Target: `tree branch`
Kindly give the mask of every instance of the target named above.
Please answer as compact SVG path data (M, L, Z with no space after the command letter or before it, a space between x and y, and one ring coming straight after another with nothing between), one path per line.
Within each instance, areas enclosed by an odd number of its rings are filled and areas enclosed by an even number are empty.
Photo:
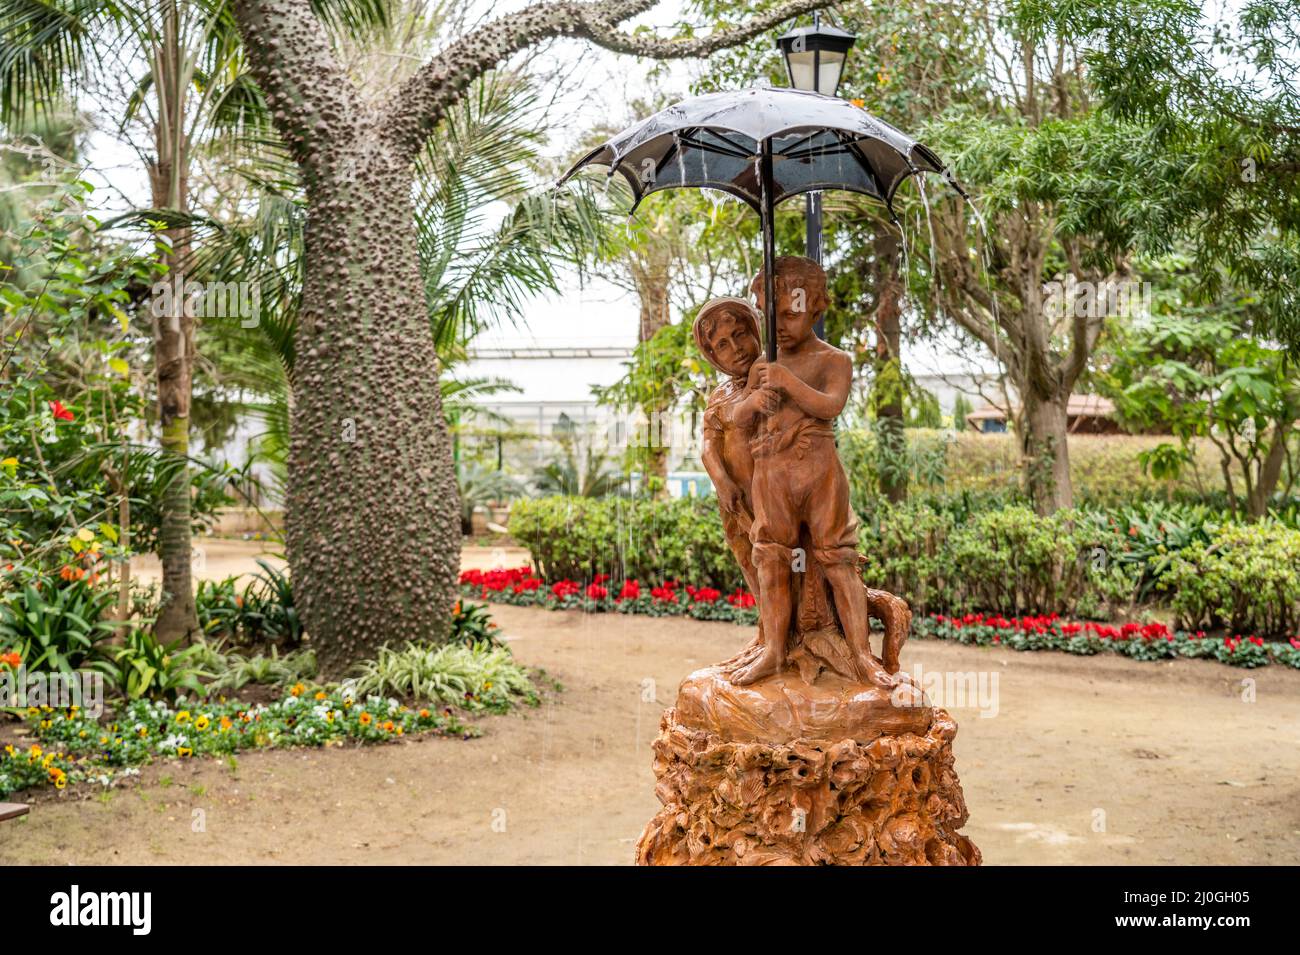
M698 38L672 39L625 33L618 28L622 22L653 7L657 0L571 0L567 2L537 3L517 13L501 17L454 41L401 87L386 108L385 135L408 159L416 156L439 121L475 80L518 52L546 39L563 36L583 38L597 45L616 52L657 59L700 57L744 42L793 17L830 5L835 0L788 0L772 11L748 20L744 25Z
M266 96L276 126L299 164L309 170L317 168L323 141L336 143L355 132L355 103L358 93L333 55L327 33L311 8L310 0L235 0L234 11L253 75Z

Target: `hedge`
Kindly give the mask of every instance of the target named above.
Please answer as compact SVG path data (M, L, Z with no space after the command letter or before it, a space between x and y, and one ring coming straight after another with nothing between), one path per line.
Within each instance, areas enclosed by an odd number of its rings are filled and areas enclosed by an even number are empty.
M1132 507L1062 511L1045 518L1020 505L970 512L925 502L878 508L862 520L859 533L866 582L907 598L915 614L989 612L1017 614L1057 614L1096 619L1133 617L1137 607L1167 603L1190 630L1226 627L1232 632L1268 636L1292 636L1300 619L1300 531L1273 520L1243 527L1206 507L1150 502ZM681 580L729 594L744 582L724 538L713 498L655 501L554 497L516 502L509 521L512 536L530 550L539 579L589 583L602 573L616 580Z
M1068 440L1071 477L1077 501L1098 506L1118 505L1139 498L1171 498L1181 491L1201 495L1223 492L1224 483L1215 448L1208 441L1194 445L1191 466L1179 481L1158 480L1143 472L1138 456L1142 452L1173 440L1167 435L1069 435ZM1010 498L1020 495L1022 486L1021 453L1016 435L915 429L904 431L914 465L908 478L913 492L953 495L967 494L979 498ZM874 435L861 429L844 429L839 436L840 451L853 486L855 504L873 497L876 484Z

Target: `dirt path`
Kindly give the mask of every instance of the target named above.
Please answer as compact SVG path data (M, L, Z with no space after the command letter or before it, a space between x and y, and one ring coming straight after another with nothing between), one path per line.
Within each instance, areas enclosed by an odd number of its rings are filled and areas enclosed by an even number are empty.
M521 661L546 668L566 689L538 711L484 720L485 737L474 740L412 740L395 746L245 754L234 768L217 761L171 762L145 768L139 784L91 798L61 797L40 801L27 819L0 825L0 863L507 863L626 864L642 825L655 813L649 744L683 674L734 651L746 633L736 626L669 619L560 613L502 606L494 610ZM965 830L983 849L987 863L1300 863L1300 672L1273 667L1251 673L1203 661L1144 663L1109 657L1084 658L916 641L905 652L909 670L984 673L986 691L997 678L996 706L952 708L961 726L956 742L957 763L973 818ZM1254 680L1255 702L1244 702L1242 680ZM198 810L206 831L195 832Z

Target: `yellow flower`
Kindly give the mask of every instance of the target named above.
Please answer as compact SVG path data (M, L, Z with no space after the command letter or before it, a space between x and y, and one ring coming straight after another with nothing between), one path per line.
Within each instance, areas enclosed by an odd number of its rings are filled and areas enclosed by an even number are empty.
M50 753L45 755L42 761L43 768L49 769L51 766L55 757L55 753Z
M192 755L193 750L189 747L177 747L177 755L181 757L186 757Z
M41 746L33 744L29 749L29 756L33 758L39 758L42 754Z
M28 717L37 716L41 713L38 707L32 706L27 709L26 714Z
M191 720L191 715L188 710L184 710L177 713L175 718L177 723L180 724L188 722Z
M16 751L14 747L10 744L5 746L5 751L8 756L12 758L16 755Z
M210 724L210 718L206 715L201 715L194 721L194 726L197 731L203 731L207 729Z
M86 730L81 730L78 734L80 738L84 739L88 735Z

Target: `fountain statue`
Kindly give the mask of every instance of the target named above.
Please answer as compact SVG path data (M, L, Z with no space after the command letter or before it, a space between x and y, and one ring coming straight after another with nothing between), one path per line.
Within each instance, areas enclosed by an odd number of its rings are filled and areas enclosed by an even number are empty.
M968 817L951 750L956 725L899 667L912 616L904 599L862 585L856 521L832 426L848 400L852 371L851 356L816 337L812 329L828 306L826 276L818 264L803 257L780 257L770 278L760 272L751 289L758 307L739 297L716 298L700 309L693 330L698 349L725 378L709 398L703 421L702 458L716 489L726 539L759 606L758 635L738 655L687 675L653 745L657 795L663 806L637 841L636 858L642 864L979 864L980 852L960 831ZM764 360L759 330L768 288L776 303L776 361ZM880 656L870 644L871 618L882 624Z

